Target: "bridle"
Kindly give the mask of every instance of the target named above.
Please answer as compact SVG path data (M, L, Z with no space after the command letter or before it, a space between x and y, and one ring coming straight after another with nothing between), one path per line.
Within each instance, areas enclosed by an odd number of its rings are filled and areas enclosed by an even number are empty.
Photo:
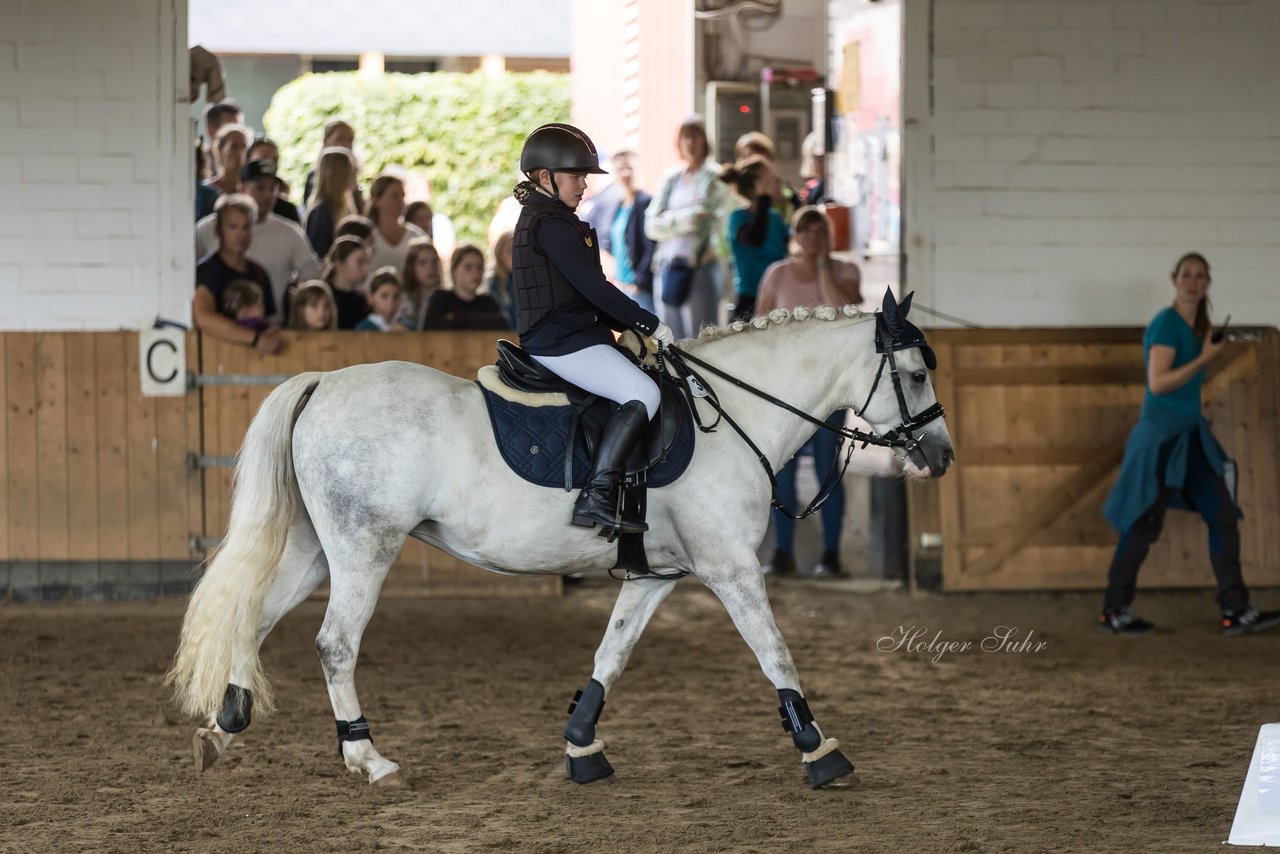
M945 414L939 402L912 416L907 405L894 352L894 339L881 313L875 312L877 349L883 352L871 389L861 409L853 408L854 414L860 417L868 408L887 366L894 388L902 421L882 435L844 426L834 426L710 364L673 344L658 347L655 354L659 370L665 371L664 364L670 364L673 373L678 377L698 428L703 433L713 432L722 419L737 433L754 453L765 471L770 483L773 507L792 519L803 519L815 513L826 501L850 464L853 452L860 442L862 448L872 445L904 450L906 456L916 451L927 434L922 428ZM696 365L736 386L817 426L839 436L839 444L831 468L816 496L801 513L796 514L778 498L776 477L770 461L743 429L723 408L710 384L689 364ZM717 412L717 417L710 425L704 424L696 405L696 399L702 399ZM843 467L839 463L842 450L844 455Z

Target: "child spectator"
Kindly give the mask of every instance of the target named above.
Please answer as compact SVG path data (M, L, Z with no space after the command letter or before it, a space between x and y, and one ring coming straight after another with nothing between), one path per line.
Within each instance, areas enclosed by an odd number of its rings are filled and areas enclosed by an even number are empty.
M517 325L516 318L516 304L511 285L512 261L512 253L514 234L508 231L503 233L494 244L494 261L485 291L497 301L510 328L515 329Z
M384 173L375 179L370 190L370 197L365 209L365 215L374 224L373 237L372 266L377 269L387 266L402 270L407 254L409 241L426 236L425 232L417 226L402 220L405 213L405 187L402 179L395 175Z
M432 239L442 257L451 252L457 241L455 228L450 218L444 214L435 212L428 201L418 200L409 204L405 210L404 221L420 228L426 236Z
M372 256L373 248L373 238L374 224L365 216L358 214L353 214L342 218L334 232L334 238L349 235L355 236L363 242Z
M423 231L425 236L429 238L433 238L433 211L429 203L425 201L419 200L411 203L405 208L404 221L414 225Z
M757 292L761 278L768 266L787 257L788 227L772 204L782 191L781 179L769 161L757 155L724 168L719 180L731 185L747 205L734 210L728 218L728 242L734 261L735 302L732 311L732 320L748 320L754 315Z
M328 148L322 153L318 167L316 198L307 211L305 230L317 255L326 256L334 241L336 224L349 215L357 212L353 193L356 183L356 170L351 153L343 148Z
M456 249L451 259L451 290L436 290L428 299L424 329L508 329L508 324L497 301L491 296L478 293L484 275L485 261L483 252L473 244L464 244Z
M335 240L330 251L322 279L331 289L337 311L337 329L352 330L368 313L368 303L364 295L359 289L368 278L370 262L370 255L363 242L354 236L344 236Z
M293 298L291 305L289 328L298 330L315 331L328 331L337 329L337 312L332 291L323 280L310 280L299 287Z
M410 243L403 268L403 278L402 309L397 323L412 331L423 331L427 307L431 295L442 286L442 275L440 258L432 241L426 237L416 239Z
M372 276L368 290L368 303L372 311L354 327L358 331L403 332L407 328L395 322L401 306L401 277L394 267L387 266L379 269Z
M223 291L220 303L222 313L236 321L240 325L253 330L265 330L269 325L265 318L262 292L258 285L248 279L241 279L233 282Z

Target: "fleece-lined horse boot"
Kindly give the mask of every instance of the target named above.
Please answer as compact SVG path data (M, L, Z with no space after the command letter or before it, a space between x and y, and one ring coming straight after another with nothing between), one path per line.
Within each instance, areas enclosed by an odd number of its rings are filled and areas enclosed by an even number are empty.
M618 518L618 487L631 451L642 437L648 421L647 411L643 403L637 400L628 402L619 407L604 429L588 483L575 502L572 523L577 526L588 527L599 525L606 531L613 529L614 533L640 533L649 530L647 525L642 519Z

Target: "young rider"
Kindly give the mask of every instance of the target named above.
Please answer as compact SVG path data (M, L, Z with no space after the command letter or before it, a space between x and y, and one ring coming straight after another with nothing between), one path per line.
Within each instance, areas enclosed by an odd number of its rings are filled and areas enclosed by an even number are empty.
M517 185L513 194L522 206L514 234L512 257L512 284L517 306L517 327L522 347L541 365L576 386L620 405L605 428L588 483L576 501L571 522L576 525L630 533L648 530L642 519L617 518L617 487L630 452L643 435L645 425L656 413L660 397L658 386L616 348L611 330L631 329L665 344L673 342L671 329L608 282L601 267L597 234L574 214L585 190L587 174L602 174L595 145L580 129L556 122L539 127L525 139L519 167L528 179Z

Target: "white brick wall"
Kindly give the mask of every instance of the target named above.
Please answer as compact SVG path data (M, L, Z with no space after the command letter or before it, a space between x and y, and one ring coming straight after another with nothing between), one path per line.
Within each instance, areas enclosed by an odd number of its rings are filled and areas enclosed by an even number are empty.
M158 316L189 323L193 272L191 237L194 184L187 102L186 0L0 0L0 235L0 330L136 329L151 326Z
M1280 2L1269 0L1170 0L1163 2L1052 0L936 0L932 28L925 4L905 3L905 251L908 255L908 285L939 310L994 325L1144 324L1171 295L1167 272L1180 253L1203 251L1213 265L1215 316L1232 313L1236 322L1280 324L1280 60Z

